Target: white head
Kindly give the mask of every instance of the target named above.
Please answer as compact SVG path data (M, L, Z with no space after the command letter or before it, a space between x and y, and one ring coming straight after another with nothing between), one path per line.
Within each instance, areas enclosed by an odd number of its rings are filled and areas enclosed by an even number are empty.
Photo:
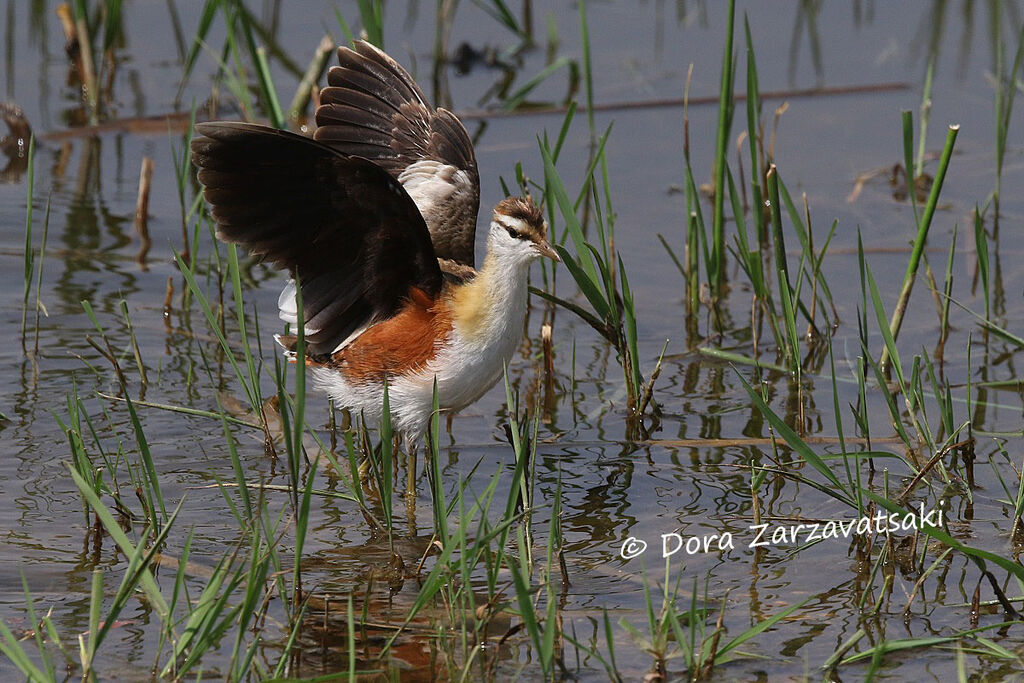
M497 204L494 210L488 238L488 251L496 256L524 265L528 264L540 256L545 256L557 262L561 260L546 238L547 226L542 213L528 197L508 197Z

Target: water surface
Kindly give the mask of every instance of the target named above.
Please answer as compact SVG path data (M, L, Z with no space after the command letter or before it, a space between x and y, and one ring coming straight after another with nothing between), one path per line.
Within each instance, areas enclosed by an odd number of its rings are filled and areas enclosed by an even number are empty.
M722 680L807 677L861 627L870 634L857 650L884 639L948 635L968 628L978 569L957 553L928 578L908 620L900 614L917 576L894 575L890 598L876 615L861 602L864 589L873 582L872 561L847 541L829 540L799 552L792 542L753 550L749 463L771 455L766 423L741 386L753 370L705 358L695 350L708 343L750 354L750 286L731 260L731 293L723 305L730 322L722 338L710 339L703 317L695 335L685 327L684 281L656 237L660 233L681 255L685 225L682 107L633 105L680 97L692 63L691 97L716 96L725 27L724 4L679 2L589 3L595 103L623 105L594 113L597 131L613 126L607 149L618 248L635 294L643 369L650 373L666 339L667 359L654 394L662 415L649 439L638 439L628 430L622 373L613 352L583 321L534 301L523 345L508 373L530 410L539 405L540 323L554 321L556 393L541 423L533 543L544 549L552 503L560 490L567 583L560 607L564 629L582 643L603 645L602 612L646 629L644 586L665 580L660 535L734 535L733 550L675 554L668 564L685 610L694 580L732 635L796 603L807 601L785 621L743 646L752 655L714 671ZM128 349L122 304L126 305L149 380L144 386L129 352L121 357L132 398L205 410L244 398L197 306L184 307L183 282L172 256L183 249L175 167L184 145L181 125L135 124L69 135L84 119L79 87L69 68L53 3L7 1L3 80L5 98L21 106L39 138L35 161L33 243L39 248L46 206L51 212L39 294L46 315L28 314L28 354L20 345L27 177L11 168L0 185L0 316L10 336L0 356L6 458L0 461L0 617L17 633L27 633L23 577L40 613L48 610L68 643L87 629L91 571L109 570L111 592L126 560L110 540L91 535L81 498L68 474L67 401L75 391L99 427L103 450L135 459L137 449L124 403L99 396L120 394L117 375L87 339L100 339L81 302L89 301L114 350ZM839 221L824 265L840 322L833 335L838 403L847 434L856 434L847 406L858 401L850 364L858 357L858 233L887 306L894 303L915 229L911 205L895 199L885 171L867 181L855 201L847 201L858 176L902 161L900 110L918 111L929 50L937 50L926 150L937 155L949 123L962 126L925 256L940 280L955 227L954 299L979 312L985 301L976 286L972 212L995 187L994 24L1011 43L1020 23L1020 3L790 3L740 3L753 37L762 92L784 94L765 102L764 123L786 101L774 145L777 166L795 198L806 194L817 240ZM1021 390L966 390L966 381L1019 379L1019 347L982 335L973 318L957 308L940 370L954 387L957 422L972 419L978 437L973 507L957 497L948 513L951 532L970 545L1009 556L1012 515L994 471L1015 491L1018 479L999 452L1020 453ZM104 118L109 121L161 116L207 103L217 68L215 52L203 51L178 100L183 58L199 19L200 3L136 2L123 7L123 34ZM190 530L192 562L210 567L240 534L215 483L234 479L220 421L141 407L140 416L168 503L186 499L165 554L177 557ZM385 6L385 48L414 74L431 97L462 113L500 106L490 92L506 71L479 63L462 75L450 64L433 73L434 3L409 1ZM304 561L307 586L336 600L365 587L370 568L386 560L386 545L346 500L315 499ZM998 227L989 219L996 321L1021 334L1023 278L1019 225L1024 212L1024 121L1011 118ZM493 206L520 161L530 178L544 177L536 137L558 135L562 113L466 118L477 145L484 207ZM454 419L441 467L450 491L468 474L479 489L514 462L501 427L508 415L500 385ZM289 57L303 67L326 28L341 40L331 3L251 5ZM147 678L157 653L146 606L130 604L101 657L103 677ZM514 90L547 64L546 25L558 32L553 55L582 59L576 3L533 7L537 46L510 59ZM852 512L810 486L771 476L761 490L761 516L773 524L847 518ZM292 673L309 676L347 666L341 617L302 631ZM837 436L828 357L804 374L802 427L808 436ZM245 283L246 316L259 316L263 362L271 369L279 274L254 264ZM461 3L450 26L450 47L510 49L516 38L473 3ZM949 680L956 670L948 649L934 647L885 656L879 673L892 679ZM906 356L934 350L940 323L923 277L919 279L899 341ZM691 158L698 183L710 182L717 107L696 103L689 108ZM424 551L431 534L430 493L423 481L415 507L395 521L407 562ZM239 454L248 480L286 484L284 468L266 455L259 433L239 428ZM149 224L153 245L143 265L133 225L139 168L144 155L155 160ZM589 135L584 116L576 117L558 165L573 192L589 160ZM652 659L616 625L616 663L625 680L648 672ZM514 639L498 653L495 676L538 675L525 640ZM778 372L766 375L770 407L796 424L796 383ZM880 394L867 407L877 448L910 457L898 443ZM392 597L378 585L378 619L400 622L418 588L408 579ZM908 481L908 467L893 459L890 472L860 466L865 485L900 487ZM599 681L607 676L599 662L567 646L566 664L572 676ZM529 95L536 104L561 104L569 91L565 68ZM994 677L1009 674L1014 663L966 652L967 669ZM884 85L876 91L796 97L797 89ZM326 435L327 403L311 396L308 422ZM629 536L651 543L645 556L625 561L618 551ZM986 635L1018 656L1023 644L1016 628ZM282 99L289 100L296 80L275 60L272 69ZM258 657L275 666L284 636L267 639ZM428 647L414 638L398 657L412 663ZM237 118L230 94L222 84L220 116ZM563 270L557 292L583 302ZM216 20L207 43L223 45L223 21ZM211 673L228 663L215 651L203 663ZM167 28L177 19L187 42L178 45ZM205 260L214 248L204 232L198 250ZM738 103L733 141L746 120ZM999 613L984 613L979 625L998 623ZM0 659L2 676L16 676L11 663ZM340 10L356 25L358 12L346 5ZM841 669L856 679L864 663ZM736 31L742 73L746 52Z

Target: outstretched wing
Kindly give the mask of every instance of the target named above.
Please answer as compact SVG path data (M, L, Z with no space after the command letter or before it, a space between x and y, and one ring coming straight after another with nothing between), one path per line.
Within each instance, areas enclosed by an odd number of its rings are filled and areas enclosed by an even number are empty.
M442 278L423 217L403 186L372 162L348 156L307 138L268 127L236 122L196 124L198 135L191 142L192 157L221 240L240 245L279 268L286 268L301 284L309 355L330 354L356 330L394 315L415 287L433 299L441 289Z
M316 112L317 129L314 138L345 154L363 157L376 163L401 182L420 210L428 227L437 257L473 267L476 218L479 210L479 177L471 140L461 121L448 110L429 107L423 93L406 71L388 55L366 42L357 41L354 49L338 48L339 66L332 67L328 74L328 85L320 93L321 104Z

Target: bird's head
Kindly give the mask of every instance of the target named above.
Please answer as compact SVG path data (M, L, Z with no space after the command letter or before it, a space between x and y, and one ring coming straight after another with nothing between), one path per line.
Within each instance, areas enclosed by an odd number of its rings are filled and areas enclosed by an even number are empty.
M505 258L513 258L527 264L539 256L545 256L557 262L562 261L547 239L547 225L539 208L535 206L531 198L527 197L507 197L496 205L493 214L489 237L489 249L495 250Z

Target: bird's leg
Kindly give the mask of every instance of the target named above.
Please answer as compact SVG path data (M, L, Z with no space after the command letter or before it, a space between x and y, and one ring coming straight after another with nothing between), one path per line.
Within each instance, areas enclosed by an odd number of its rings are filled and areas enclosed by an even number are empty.
M328 422L327 427L330 434L330 451L334 454L337 450L337 434L336 411L333 400L328 400Z
M408 529L415 534L416 526L416 504L417 454L416 441L407 434L404 439L406 448L406 473L407 475L405 497Z
M405 454L405 450L403 447L408 440L407 436L402 432L396 431L393 437L393 453L396 459L396 466L394 472L397 484L398 472L397 464L401 456L404 454L406 455L406 466L408 471L410 464L408 458L408 454ZM408 498L408 491L409 485L407 482L407 490L406 495Z
M407 436L404 438L405 444L407 479L406 494L407 500L415 500L416 494L417 460L417 445L415 440Z
M371 488L374 452L374 448L370 442L368 432L365 424L365 420L360 420L359 427L357 432L361 446L362 458L358 467L358 474L359 480L357 483L365 492L372 492Z
M359 465L357 470L359 479L358 483L362 488L367 489L370 483L372 465L369 458L363 458Z

